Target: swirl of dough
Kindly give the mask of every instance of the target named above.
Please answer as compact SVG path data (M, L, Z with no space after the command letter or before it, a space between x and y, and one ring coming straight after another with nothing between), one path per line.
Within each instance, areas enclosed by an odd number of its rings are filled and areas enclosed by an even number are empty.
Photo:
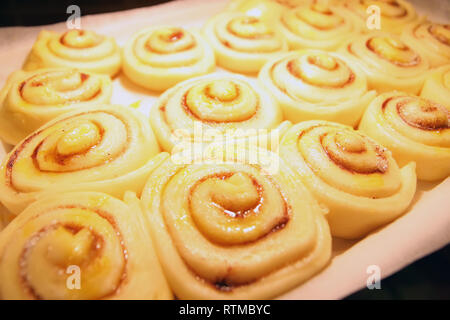
M363 134L347 126L331 122L314 120L300 123L291 127L282 139L280 146L280 156L293 167L318 201L329 209L327 217L333 236L345 238L360 238L376 228L393 220L405 212L412 200L416 189L415 164L411 163L400 169L389 151Z
M265 65L259 75L260 83L273 95L283 108L284 117L295 123L300 121L316 119L335 121L354 126L358 123L365 109L375 95L375 91L368 91L366 77L360 68L344 56L340 54L316 50L303 50L286 54L272 60Z
M348 41L339 51L345 54L361 67L366 74L369 82L369 87L375 89L380 92L384 92L398 89L404 91L414 94L418 94L423 85L429 66L428 60L418 52L416 48L406 44L397 36L392 34L375 32L358 36Z
M218 65L236 72L249 73L254 73L258 72L264 63L278 53L288 51L288 46L281 33L269 21L256 17L246 15L242 13L231 13L225 12L214 17L208 21L203 30L206 38L214 49L217 57Z
M109 103L112 92L112 85L109 76L94 74L89 72L66 68L51 68L27 72L23 71L17 71L11 74L0 94L0 137L6 142L14 145L32 132L52 119L64 113L83 107Z
M421 93L421 97L437 102L444 106L450 111L450 64L449 64L436 69L428 75L426 79L423 87Z
M340 44L352 34L358 34L363 27L360 21L349 16L347 10L339 6L335 6L318 2L299 6L292 10L285 10L282 14L279 21L280 29L287 40L291 49L307 49L312 48L326 50L334 50L338 48Z
M450 63L450 24L439 24L424 20L416 24L410 26L403 31L402 36L403 41L420 51L422 55L428 59L431 67L437 67Z
M124 48L124 58L123 71L128 78L137 84L148 89L158 91L163 91L181 81L213 71L215 64L214 52L200 34L194 31L189 31L182 28L169 26L159 26L144 29L134 35L127 43Z
M405 93L396 91L379 95L369 106L360 123L360 130L390 149L399 164L403 165L411 161L415 161L417 165L417 175L419 179L431 181L446 178L450 173L450 111L438 103Z
M125 200L121 201L106 194L94 192L74 192L48 195L27 207L0 235L0 299L7 299L153 299L170 299L172 295L164 277L143 218L139 201L131 191L125 195Z
M321 209L293 172L275 154L262 149L252 149L255 162L236 155L247 154L245 149L234 149L213 163L202 162L189 165L176 165L169 159L152 173L143 192L142 201L149 220L157 252L170 285L178 298L185 299L264 299L273 297L305 281L322 269L330 259L331 249L331 237ZM279 161L277 169L268 173L261 164L274 157Z
M23 68L26 71L31 71L42 68L69 67L95 73L104 74L112 77L119 72L121 65L121 57L119 48L113 38L99 35L92 31L74 29L61 34L50 31L41 31L27 58Z
M34 132L19 143L15 147L5 158L0 168L0 200L11 212L18 214L30 203L39 198L43 193L52 191L99 191L108 193L119 198L128 190L140 193L148 175L155 166L162 161L161 155L151 158L159 152L159 147L150 126L137 111L124 107L107 105L96 107L84 107L74 112L70 112L56 118Z
M225 75L209 75L185 81L166 91L155 105L150 109L150 121L155 132L157 138L164 150L171 151L178 142L178 134L183 133L183 142L194 141L207 143L214 139L240 135L241 137L254 135L263 130L268 131L279 126L282 120L282 114L281 110L274 100L266 93L243 77L235 75Z

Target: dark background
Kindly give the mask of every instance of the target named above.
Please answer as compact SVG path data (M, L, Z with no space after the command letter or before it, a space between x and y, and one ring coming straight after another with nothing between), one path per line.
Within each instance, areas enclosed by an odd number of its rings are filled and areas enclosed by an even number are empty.
M381 290L372 289L374 290L364 289L350 296L347 298L353 300L366 299L443 299L450 300L450 245L424 258L419 260L391 276L381 281Z
M348 297L348 299L450 299L450 244L448 246L412 264L396 274L381 281L382 290L362 290ZM0 9L0 26L21 26L42 25L65 21L69 16L66 12L67 7L72 4L78 5L81 9L82 15L117 11L147 6L169 1L166 0L121 0L117 1L107 0L45 0L41 1L31 0L1 0Z
M78 5L81 9L82 15L111 12L115 11L124 10L153 5L165 2L170 2L167 0L0 0L0 26L15 26L19 25L24 26L41 25L59 22L66 21L69 16L66 12L68 5Z

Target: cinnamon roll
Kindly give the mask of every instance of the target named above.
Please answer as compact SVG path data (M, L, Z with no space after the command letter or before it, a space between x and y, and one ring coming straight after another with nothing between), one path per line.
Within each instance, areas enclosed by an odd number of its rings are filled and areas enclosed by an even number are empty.
M251 156L255 161L238 155L250 153L241 149L234 149L229 153L218 152L217 162L201 162L190 165L175 164L169 159L156 169L149 178L141 199L149 221L158 256L169 283L176 296L182 299L266 299L277 295L304 282L322 269L329 262L331 251L331 239L327 223L319 206L294 173L276 154L261 149L252 151ZM278 166L271 165L278 160ZM265 164L269 164L270 171Z
M61 34L50 31L41 31L36 41L31 50L23 67L24 71L30 71L42 68L67 67L112 76L116 75L119 71L121 66L121 57L119 48L113 38L101 35L91 31L74 29Z
M185 81L168 90L160 96L159 101L150 109L150 122L155 132L157 139L164 150L170 151L179 143L202 142L207 143L231 137L238 137L243 138L257 135L264 132L270 133L270 130L275 129L279 126L282 120L282 111L271 96L242 76L222 74L223 75L211 75L200 77ZM286 128L286 122L280 126Z
M301 5L291 10L284 10L279 20L280 29L287 40L291 49L308 49L312 48L326 50L334 50L338 48L341 43L353 34L358 34L363 27L362 22L358 19L352 19L344 8L338 5L332 5L325 3L315 1L311 3Z
M124 60L123 65L123 70L125 74L130 80L143 87L152 90L159 91L163 91L181 81L214 71L215 63L214 52L200 34L194 31L189 31L179 27L163 26L147 28L135 34L127 43L124 48L123 53Z
M354 126L358 123L365 109L375 95L375 91L368 91L366 76L358 66L341 54L315 50L303 50L286 54L270 61L263 67L259 75L260 82L265 89L273 95L283 108L284 117L294 123L307 120L316 119L335 121Z
M368 9L372 6L376 6L379 8L380 18L380 27L382 31L391 32L398 34L400 34L404 28L418 21L419 17L411 3L404 0L344 0L343 5L355 18L360 20L365 26L369 14ZM368 27L366 30L369 31Z
M32 133L19 143L15 147L5 158L0 168L0 201L13 213L18 214L30 203L40 198L44 192L67 191L100 191L121 198L126 190L130 190L139 194L149 174L163 159L162 155L151 158L160 151L150 126L137 111L124 107L107 105L100 107L84 107L74 112L70 112L56 118Z
M406 93L394 91L380 95L369 106L360 123L360 130L389 148L399 164L403 165L411 161L415 161L417 165L417 175L419 179L431 181L442 179L448 177L450 173L450 111L440 104L415 96Z
M32 204L0 234L0 299L25 299L29 300L58 299L170 299L172 295L163 274L155 253L141 210L139 201L131 191L125 195L125 200L121 201L106 194L93 192L76 192L49 195Z
M415 163L409 163L400 169L390 152L378 143L350 127L332 122L320 121L306 121L293 126L282 139L280 146L280 156L295 169L303 181L319 202L329 210L327 216L332 235L343 238L352 239L362 237L376 228L393 220L405 212L412 200L416 189Z
M0 137L7 143L15 145L26 136L50 120L66 112L76 110L81 107L91 106L109 103L112 92L112 84L109 77L75 69L63 68L51 68L28 72L17 71L10 75L4 87L0 92Z
M421 97L437 102L444 106L450 111L450 64L449 64L436 69L427 76L421 92Z
M423 84L429 68L428 60L423 56L419 52L416 48L406 44L397 36L391 34L374 32L356 37L347 42L340 50L361 67L368 77L369 87L377 90L383 92L394 90L402 90L414 94L418 94Z
M428 59L431 67L436 67L450 63L450 24L439 24L424 20L419 23L411 25L404 30L402 34L402 40L406 43L416 48L420 51L422 55Z
M218 64L225 68L236 72L249 73L254 73L258 72L264 63L278 53L288 51L288 46L282 35L274 25L268 21L254 16L248 16L242 13L230 13L226 12L218 15L209 20L204 28L204 33L206 38L214 49Z

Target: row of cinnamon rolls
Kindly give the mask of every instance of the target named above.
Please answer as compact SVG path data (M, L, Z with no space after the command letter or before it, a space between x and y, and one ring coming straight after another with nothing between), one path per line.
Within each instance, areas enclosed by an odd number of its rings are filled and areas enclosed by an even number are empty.
M386 35L371 35L364 36L342 48L339 52L330 52L319 50L300 50L279 54L265 63L259 73L258 82L267 93L259 100L254 96L241 94L237 95L239 86L227 85L211 87L212 91L224 90L216 94L230 95L229 105L234 107L231 111L241 115L226 115L227 111L204 110L199 101L199 110L191 110L199 119L212 122L249 120L256 111L256 104L260 103L262 107L258 112L267 114L270 120L264 124L253 123L254 128L271 128L283 118L294 123L314 119L335 121L356 127L365 110L376 94L396 90L420 96L434 101L449 109L450 85L450 64L429 70L427 62L396 39ZM62 68L46 68L33 71L17 71L10 76L0 93L0 137L7 143L15 145L27 135L58 115L85 106L110 103L112 91L112 80L107 76L76 69ZM168 121L178 124L182 129L186 123L182 120L184 116L182 112L170 111ZM160 100L164 100L190 83L188 79L162 94ZM282 111L272 112L263 106L270 104L273 97L281 107ZM160 112L155 112L154 122L161 122ZM243 99L236 103L232 92ZM252 121L247 121L248 127L252 125ZM200 115L209 111L209 116ZM167 141L169 137L163 137L162 141ZM169 103L168 109L173 109ZM202 90L201 85L197 91Z
M13 72L0 94L0 137L8 143L15 144L26 135L56 116L77 106L110 102L112 82L107 78L116 74L121 70L134 82L148 89L162 91L184 80L214 71L215 63L232 71L253 74L257 73L282 106L285 119L295 122L312 119L332 120L355 126L376 90L380 93L395 90L422 95L448 107L449 87L448 71L450 60L450 30L448 25L419 20L413 9L405 1L372 1L383 8L383 23L394 26L396 17L401 18L397 26L404 26L402 36L392 33L370 32L346 11L363 9L369 2L344 3L307 1L279 3L271 0L260 0L247 2L233 1L224 12L212 18L205 26L202 33L177 27L150 27L135 34L127 43L121 53L114 39L83 30L71 30L61 35L53 32L42 31L24 64L24 71ZM330 53L294 53L287 50L300 50L319 49ZM279 11L279 15L265 15L264 13ZM59 72L54 68L65 68Z
M445 131L448 125L449 106L447 98L450 91L450 66L441 67L426 77L420 98L407 89L416 85L417 77L402 78L404 88L397 79L398 90L385 92L377 97L376 91L371 89L371 81L363 71L363 61L359 64L343 53L334 53L317 50L302 50L286 53L271 60L262 68L257 81L237 75L223 75L217 74L202 76L182 82L163 93L150 111L150 120L160 145L166 151L171 152L178 140L191 142L197 129L205 130L214 136L226 136L228 131L250 130L254 131L239 134L253 136L252 140L270 139L270 134L258 134L258 130L275 130L280 137L288 126L287 121L294 123L310 120L323 120L337 122L354 127L363 126L373 104L386 96L404 96L404 102L399 102L394 113L408 126L414 128L414 132L403 132L407 137L426 146L447 148ZM91 107L109 103L111 93L111 82L108 77L70 69L43 69L29 73L20 71L10 78L2 92L2 107L0 111L0 135L5 142L15 145L26 136L57 116L86 107ZM375 83L385 86L390 79L387 74L376 73ZM446 176L421 173L418 178L435 181ZM390 43L384 38L376 38L373 42L384 44ZM382 142L388 147L397 143ZM420 172L426 172L426 165ZM378 123L385 118L376 119ZM390 115L386 120L393 120ZM418 160L412 155L411 160ZM387 66L379 71L385 71Z
M133 35L121 50L113 38L97 34L93 31L71 30L63 34L46 31L41 32L24 65L24 70L28 71L48 67L69 67L114 76L122 69L126 76L141 87L156 91L162 91L185 79L212 72L216 64L231 71L250 74L256 74L266 62L276 54L299 49L318 49L332 51L354 45L358 48L348 50L359 55L358 46L364 46L365 53L359 59L371 59L368 73L377 72L379 64L388 64L402 69L401 75L408 77L415 76L431 67L447 64L450 58L449 35L449 25L430 22L419 17L408 2L401 0L349 0L341 2L335 1L305 1L284 6L273 0L242 1L238 0L230 3L226 10L210 19L200 31L171 26L158 26L147 28ZM369 40L380 36L372 35L364 37L370 31L366 25L366 8L374 4L380 8L382 32L387 32L388 44L378 40Z
M448 110L438 104L411 94L398 92L385 93L372 100L364 114L358 130L346 125L324 120L311 120L298 123L282 122L281 109L269 95L239 76L215 75L188 80L166 92L152 110L152 125L134 109L118 106L85 106L56 117L18 143L3 162L0 172L0 201L16 217L0 234L0 298L54 299L147 298L224 298L268 298L276 296L306 281L329 263L331 255L331 236L352 239L360 238L402 215L412 203L418 179L433 180L445 178L450 174L450 119ZM183 129L184 144L194 148L190 158L177 158L177 140L166 139L178 129ZM68 270L79 267L82 291L67 288ZM215 129L213 141L202 141L195 133L199 130ZM227 139L227 134L237 133L232 140ZM164 149L173 153L160 152L159 142ZM257 128L267 131L248 131ZM275 134L276 140L266 136Z

